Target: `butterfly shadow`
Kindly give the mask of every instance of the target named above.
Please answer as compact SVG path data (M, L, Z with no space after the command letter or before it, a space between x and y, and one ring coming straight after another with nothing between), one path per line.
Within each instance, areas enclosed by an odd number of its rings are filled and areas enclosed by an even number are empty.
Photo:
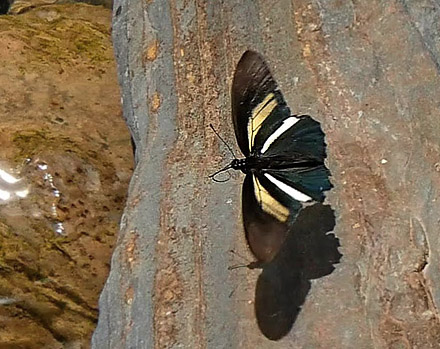
M342 254L338 252L339 241L333 233L326 234L334 229L335 223L335 215L330 206L318 203L302 210L293 225L280 251L273 261L264 265L256 286L255 309L258 326L263 334L270 340L279 340L290 332L311 287L310 280L317 279L330 274L335 269L334 264L339 263Z

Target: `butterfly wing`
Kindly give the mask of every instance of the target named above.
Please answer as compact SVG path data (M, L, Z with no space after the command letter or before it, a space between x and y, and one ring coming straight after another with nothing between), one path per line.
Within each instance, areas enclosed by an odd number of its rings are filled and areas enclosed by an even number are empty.
M243 154L248 157L251 151L254 147L260 145L255 143L256 137L264 122L267 128L264 132L270 132L277 129L282 123L284 119L290 116L290 111L285 102L283 97L264 60L259 54L253 51L246 51L238 62L232 85L232 117L236 136L238 144Z
M284 192L291 196L301 198L301 194L294 194L297 191L314 201L321 202L325 199L324 191L330 190L332 186L329 179L330 173L324 163L326 156L326 146L323 132L318 121L313 120L310 116L291 116L284 120L283 124L271 134L267 134L265 124L256 136L257 140L263 144L259 154L262 158L277 159L286 159L286 162L292 161L304 164L293 167L282 168L276 169L272 168L264 170L265 176L278 186L284 189Z
M287 236L289 228L306 202L322 202L324 197L322 188L316 189L316 183L328 183L328 190L332 186L328 180L328 170L322 165L312 169L306 168L301 171L275 171L255 172L247 174L242 188L242 199L243 221L247 240L252 252L260 262L270 262L278 252Z
M300 198L305 197L311 198L302 202L312 201L323 202L325 198L324 192L331 189L332 185L329 180L330 172L323 164L321 164L314 167L308 167L292 169L278 170L267 170L264 176L271 176L267 177L278 186L284 189L285 193L293 197L296 195ZM294 194L297 190L300 194Z
M288 228L287 219L289 215L289 208L278 201L270 194L260 182L258 177L253 174L247 174L243 184L242 197L243 222L248 244L252 252L259 262L270 262L278 252L287 235Z
M260 145L259 149L262 157L279 157L311 160L323 162L326 156L326 146L324 138L324 134L320 126L320 123L306 115L297 116L293 115L281 119L282 122L273 126L269 119L264 122L260 130L255 137L255 143Z

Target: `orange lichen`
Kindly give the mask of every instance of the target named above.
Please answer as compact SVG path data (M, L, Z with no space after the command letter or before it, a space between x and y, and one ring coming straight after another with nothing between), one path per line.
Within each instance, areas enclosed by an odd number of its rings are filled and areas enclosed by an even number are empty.
M158 40L154 40L149 44L147 48L144 56L146 61L153 61L157 58L159 49L159 44Z
M150 109L152 113L156 113L160 107L161 103L161 101L160 96L158 92L155 92L151 99L150 104Z

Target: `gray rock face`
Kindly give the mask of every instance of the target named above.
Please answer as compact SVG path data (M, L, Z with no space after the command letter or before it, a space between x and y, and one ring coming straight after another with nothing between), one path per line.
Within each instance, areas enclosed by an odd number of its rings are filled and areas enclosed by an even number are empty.
M439 221L440 151L440 93L438 29L440 11L437 2L384 1L352 2L330 1L255 1L199 2L154 0L143 2L116 1L114 9L114 40L122 89L124 114L137 147L137 165L109 279L101 297L99 323L93 339L93 348L236 348L438 348L440 341ZM230 86L236 63L246 49L256 50L264 54L292 111L296 114L309 114L321 122L328 146L328 166L332 172L333 189L327 200L335 210L336 222L333 233L339 238L341 258L338 264L316 274L298 276L299 293L281 294L260 291L273 280L270 270L226 269L230 266L252 258L246 247L240 216L240 195L241 175L237 174L226 184L213 183L206 177L229 160L229 155L207 126L210 122L231 144L235 144L230 115ZM269 318L260 316L261 297L270 300L278 297L285 308L303 305L286 332L271 341L267 331L273 331ZM303 241L300 234L292 239L292 254L297 253ZM278 279L279 285L294 288L294 280ZM327 242L335 249L338 242L329 234Z

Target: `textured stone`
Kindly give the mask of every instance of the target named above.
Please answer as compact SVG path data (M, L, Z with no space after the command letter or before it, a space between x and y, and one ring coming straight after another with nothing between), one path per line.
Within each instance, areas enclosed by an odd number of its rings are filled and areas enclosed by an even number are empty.
M93 339L93 348L135 347L236 348L438 348L440 340L439 307L440 298L438 237L440 94L438 27L440 11L436 1L276 1L153 1L144 2L120 1L115 2L114 40L122 89L124 114L136 144L138 162L110 276L101 298L99 323ZM240 220L240 187L243 177L238 173L226 184L213 183L206 177L231 159L229 153L208 128L209 122L232 144L236 145L230 115L230 86L236 63L246 49L257 50L265 56L293 113L312 115L322 123L328 145L328 166L332 172L334 188L328 196L328 202L335 210L336 224L334 228L343 255L333 272L331 262L318 272L308 274L306 259L292 259L292 271L282 274L270 270L227 269L243 254L250 260ZM338 261L337 240L331 235L316 235L309 246L298 235L292 238L292 255L321 241L332 251L327 257L334 262ZM269 307L284 311L287 321L271 325ZM143 59L154 42L159 42L156 59ZM129 304L123 300L129 289L133 299ZM152 102L159 94L160 108L153 107ZM289 292L274 292L269 283Z

